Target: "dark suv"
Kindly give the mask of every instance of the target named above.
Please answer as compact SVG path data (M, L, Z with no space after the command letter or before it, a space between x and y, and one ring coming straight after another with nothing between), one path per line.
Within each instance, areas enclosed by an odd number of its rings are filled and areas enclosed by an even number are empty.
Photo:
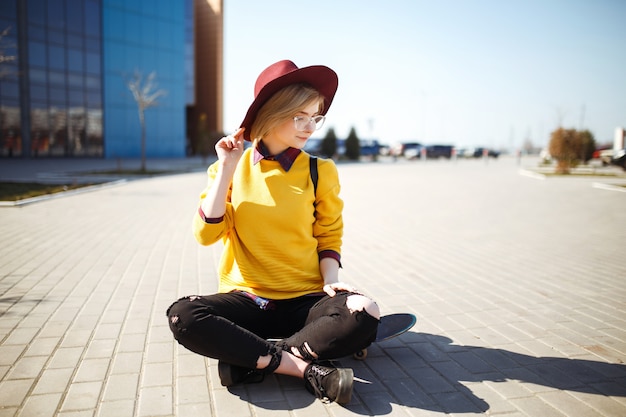
M451 159L453 151L453 146L447 145L430 145L426 147L426 154L427 158L434 158L432 159L440 158L444 158Z
M626 171L626 149L624 149L617 151L613 156L611 162L611 164L622 167L623 170Z

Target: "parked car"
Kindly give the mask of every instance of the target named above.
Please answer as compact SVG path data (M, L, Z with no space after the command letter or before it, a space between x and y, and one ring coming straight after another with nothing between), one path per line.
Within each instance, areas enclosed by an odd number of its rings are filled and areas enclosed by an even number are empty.
M501 153L497 151L489 148L478 148L480 149L483 156L485 155L485 151L488 157L498 158L498 157L500 154Z
M303 150L312 155L322 156L321 155L321 149L322 139L318 138L309 138L306 143L303 149Z
M392 155L398 157L403 156L407 159L412 159L419 158L422 147L424 146L417 142L402 142L404 143L399 143L394 146L391 151Z
M614 155L613 144L609 145L599 146L592 154L592 159L596 159L600 160L603 166L607 166L607 165L611 164Z
M617 151L613 156L611 160L611 164L621 167L625 172L626 170L626 149L622 149L622 150Z
M482 158L485 154L489 157L497 158L500 154L499 152L492 149L481 147L471 148L465 150L463 156L467 158Z
M463 158L468 157L470 156L466 155L469 151L469 149L465 148L455 148L455 154L457 158Z
M377 140L360 140L360 156L368 156L375 157L379 155L381 147Z
M333 155L324 155L322 152L322 145L323 139L319 138L309 138L304 146L303 150L312 155L320 156L326 158L333 157ZM337 139L336 144L336 156L341 156L345 154L345 139Z
M386 144L380 144L379 153L383 156L391 156L392 154L392 148L390 145Z
M426 154L427 158L432 159L444 158L451 159L454 147L450 145L430 145L426 147Z

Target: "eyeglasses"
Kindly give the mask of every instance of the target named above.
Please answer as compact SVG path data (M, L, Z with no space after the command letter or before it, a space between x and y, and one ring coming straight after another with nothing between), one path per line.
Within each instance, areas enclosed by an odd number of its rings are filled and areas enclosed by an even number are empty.
M313 122L314 128L313 130L319 130L323 125L325 120L325 116L321 115L317 115L312 117L304 116L297 116L293 118L295 127L299 131L306 131Z

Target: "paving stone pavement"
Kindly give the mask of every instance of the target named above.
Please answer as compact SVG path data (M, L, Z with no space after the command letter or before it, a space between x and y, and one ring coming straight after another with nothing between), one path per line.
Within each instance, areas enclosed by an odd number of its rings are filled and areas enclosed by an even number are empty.
M202 172L141 180L19 207L0 207L0 417L9 416L238 416L390 416L491 415L511 417L594 416L626 416L626 261L626 193L595 188L596 179L575 177L539 179L521 175L515 160L505 158L495 161L401 161L339 165L345 209L345 231L342 278L378 300L383 313L412 312L418 316L417 326L401 337L370 346L365 362L343 357L342 365L354 367L357 380L350 405L323 404L304 390L300 380L270 375L263 383L229 388L220 387L216 362L188 352L172 340L164 313L169 304L182 295L214 292L220 246L200 247L190 234L191 216L206 178Z

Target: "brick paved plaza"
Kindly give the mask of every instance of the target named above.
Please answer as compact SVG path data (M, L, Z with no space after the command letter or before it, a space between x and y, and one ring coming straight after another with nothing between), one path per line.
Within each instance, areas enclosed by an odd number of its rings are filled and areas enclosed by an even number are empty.
M182 295L215 292L220 246L199 247L190 231L191 219L206 176L201 172L140 180L18 207L0 207L0 416L112 416L215 416L397 416L488 415L508 417L626 416L626 199L626 193L599 188L594 183L616 184L620 179L581 177L539 179L521 174L515 159L494 160L390 162L339 164L345 208L345 234L341 277L378 301L383 313L412 312L419 318L416 327L401 337L371 346L366 361L343 358L342 365L353 367L358 378L351 404L323 404L310 395L296 378L270 376L262 383L226 389L220 385L215 361L190 353L173 342L164 313L169 304Z

